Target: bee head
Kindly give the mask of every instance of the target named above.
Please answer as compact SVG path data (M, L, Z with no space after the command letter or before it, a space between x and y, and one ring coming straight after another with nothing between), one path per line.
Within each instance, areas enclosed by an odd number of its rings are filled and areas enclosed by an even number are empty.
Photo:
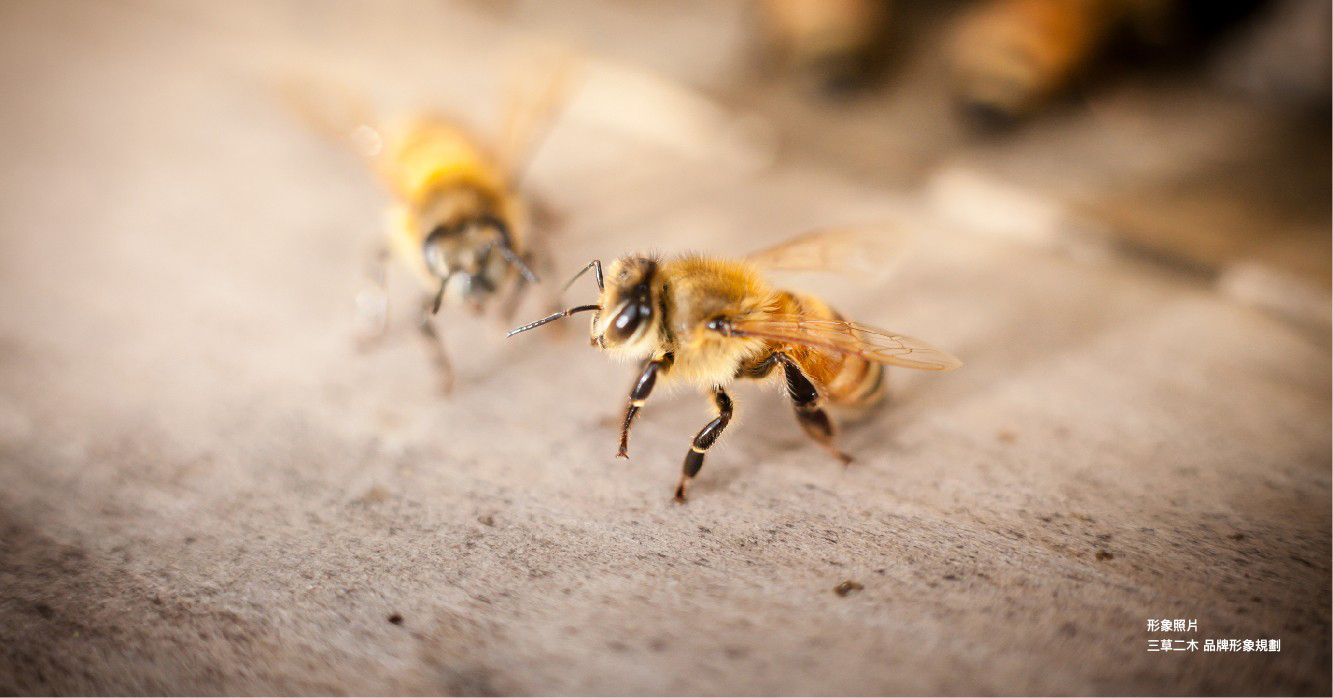
M658 310L665 288L658 271L658 263L655 259L633 256L619 258L608 267L609 273L604 276L600 260L593 260L566 285L566 289L587 271L592 268L600 291L598 303L578 306L561 311L510 331L508 337L525 332L580 312L594 311L591 326L591 339L594 346L628 358L635 358L650 354L656 349L661 341L661 325Z
M537 283L537 278L511 246L509 229L503 220L489 213L444 224L436 225L423 241L422 254L426 267L441 283L439 296L443 296L447 289L454 288L457 295L474 303L480 303L498 290L497 284L505 278L511 265L530 282Z
M657 336L655 316L658 277L656 260L639 257L624 257L613 263L602 293L602 312L594 320L592 329L594 342L605 348L629 348L643 344L655 343Z

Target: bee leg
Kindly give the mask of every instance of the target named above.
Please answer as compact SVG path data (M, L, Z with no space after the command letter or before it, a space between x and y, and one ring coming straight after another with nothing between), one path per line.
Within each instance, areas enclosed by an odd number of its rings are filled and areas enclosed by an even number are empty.
M837 448L835 441L836 431L832 421L820 405L820 397L815 387L796 364L785 358L781 360L784 366L787 391L792 400L798 420L805 432L822 446L829 451L845 465L852 463L852 458Z
M521 275L517 277L511 289L507 294L503 302L500 306L499 315L505 324L509 324L517 310L525 294L529 283L526 278Z
M683 464L681 477L676 489L674 498L677 503L683 503L686 498L686 488L703 466L704 455L720 436L730 421L733 413L733 401L722 388L718 387L713 390L714 401L719 413L717 417L704 426L693 440L690 451L686 454Z
M666 372L670 367L674 359L672 354L668 353L654 360L647 361L640 376L630 392L629 402L621 431L619 447L617 457L628 458L627 451L629 435L633 420L653 389L658 374Z
M387 268L389 253L386 247L380 246L366 265L367 285L357 294L356 303L360 322L364 328L357 340L358 348L365 351L378 342L387 333L388 315Z
M441 392L450 393L454 383L454 373L442 340L433 321L434 297L427 297L423 302L418 319L418 328L425 340L433 362L439 376Z

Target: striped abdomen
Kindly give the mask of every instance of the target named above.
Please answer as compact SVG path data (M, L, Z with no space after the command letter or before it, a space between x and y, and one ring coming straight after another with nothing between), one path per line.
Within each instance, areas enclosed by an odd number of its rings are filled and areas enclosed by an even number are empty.
M389 212L390 244L397 256L413 267L428 286L438 286L440 279L448 275L444 268L464 271L468 277L485 281L494 288L517 276L517 271L507 264L499 253L480 255L494 245L498 235L495 225L469 225L477 221L496 220L504 225L503 238L518 255L527 253L528 219L520 199L508 189L505 175L495 160L463 130L441 119L420 118L388 131L379 163L380 175L398 199ZM433 269L427 260L425 248L433 233L441 236L435 242L438 258ZM469 293L487 293L487 289L469 283Z
M788 344L776 348L792 358L830 404L850 408L868 408L879 402L884 397L886 384L883 365L858 357L801 345ZM776 313L798 315L811 320L843 321L843 317L822 301L812 296L783 291L778 294Z
M386 133L384 149L379 159L380 175L407 205L417 208L426 207L439 190L464 187L494 194L506 190L507 186L504 175L494 159L464 130L442 119L420 118L400 124Z

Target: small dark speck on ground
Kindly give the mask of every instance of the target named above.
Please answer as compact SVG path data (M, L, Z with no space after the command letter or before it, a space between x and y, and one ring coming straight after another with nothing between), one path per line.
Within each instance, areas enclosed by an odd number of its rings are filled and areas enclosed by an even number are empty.
M845 597L853 592L863 590L865 586L860 583L848 580L843 582L835 587L833 590L838 596Z
M1234 533L1229 535L1228 538L1239 541L1245 538L1245 534L1237 532L1239 533Z
M1114 559L1114 556L1111 552L1098 550L1095 554L1096 560L1101 561Z
M388 622L395 625L401 625L404 621L403 616L397 613L393 613L387 617Z
M365 505L380 503L386 501L389 497L389 491L377 485L368 489L359 499L359 503Z
M959 579L958 575L952 574L946 574L943 578L947 580L955 581Z
M478 522L486 526L491 527L495 526L495 521L492 515L487 514L477 517Z

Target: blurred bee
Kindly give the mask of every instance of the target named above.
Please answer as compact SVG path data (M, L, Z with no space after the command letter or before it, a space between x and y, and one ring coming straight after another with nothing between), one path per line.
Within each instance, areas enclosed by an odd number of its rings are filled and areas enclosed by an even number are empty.
M349 140L367 159L392 197L387 218L388 242L380 248L371 269L372 288L358 297L358 306L373 330L366 340L379 339L387 328L386 262L392 256L414 272L425 290L417 322L437 367L443 392L453 387L453 370L433 317L443 305L462 306L479 313L498 298L503 318L511 316L527 285L539 280L533 269L545 254L532 229L529 206L518 185L524 159L530 154L563 96L565 71L556 71L542 90L514 90L515 100L509 105L507 123L496 148L491 149L457 122L439 115L417 115L378 125L364 106L355 105L338 120L330 119L332 109L311 108L316 99L289 84L288 95L324 131Z
M887 27L891 6L890 0L763 0L759 5L759 17L767 52L774 60L794 69L805 80L829 96L840 95L862 85L869 75L878 45Z
M1145 35L1163 33L1175 3L1170 0L984 0L962 21L951 50L954 90L966 115L980 126L1003 125L1029 115L1052 97L1069 87L1077 75L1086 68L1114 32L1128 26Z
M860 236L851 231L832 230L805 235L743 259L726 259L689 254L667 259L655 256L628 255L611 262L604 277L600 261L594 260L581 273L592 268L600 292L597 303L570 308L509 332L511 336L579 312L592 311L591 344L622 360L643 360L642 372L631 388L617 455L626 458L631 425L659 379L686 381L709 393L718 415L698 432L687 451L674 499L684 502L687 487L703 466L705 455L732 419L734 404L725 387L734 380L780 378L804 432L846 465L852 459L835 445L836 430L823 405L868 409L882 400L885 390L885 365L939 371L961 367L959 360L921 341L848 321L815 296L775 289L762 280L761 271L829 269L856 250Z

